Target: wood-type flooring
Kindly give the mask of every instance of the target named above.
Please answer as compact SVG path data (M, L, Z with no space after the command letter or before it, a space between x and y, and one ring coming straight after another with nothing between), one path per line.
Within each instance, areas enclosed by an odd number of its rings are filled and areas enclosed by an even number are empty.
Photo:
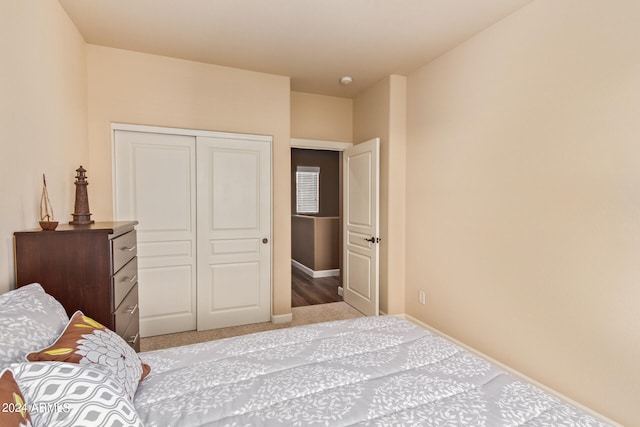
M292 307L297 307L343 301L342 297L338 295L339 277L335 276L314 279L296 268L292 268L292 289L291 293L292 303Z

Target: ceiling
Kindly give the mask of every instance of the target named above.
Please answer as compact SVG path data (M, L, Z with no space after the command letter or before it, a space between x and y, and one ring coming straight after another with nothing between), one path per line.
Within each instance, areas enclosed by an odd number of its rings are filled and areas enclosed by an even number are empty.
M525 5L533 0L134 0L58 0L87 43L274 74L291 76L291 90L335 96L352 97L363 89L391 74L405 75L435 58ZM352 76L353 84L346 86L339 85L339 78L345 75Z

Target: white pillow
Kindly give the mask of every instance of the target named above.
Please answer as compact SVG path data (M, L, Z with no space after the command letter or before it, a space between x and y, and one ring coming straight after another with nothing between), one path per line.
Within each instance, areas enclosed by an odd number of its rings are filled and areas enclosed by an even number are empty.
M38 350L49 345L55 341L60 333L65 327L69 319L63 306L54 298L45 292L40 284L34 283L16 289L0 295L0 368L10 363L25 361L24 356L31 351Z
M11 369L28 405L34 426L58 427L67 426L82 426L143 427L133 404L126 398L122 385L99 367L92 367L62 362L25 362L11 365Z

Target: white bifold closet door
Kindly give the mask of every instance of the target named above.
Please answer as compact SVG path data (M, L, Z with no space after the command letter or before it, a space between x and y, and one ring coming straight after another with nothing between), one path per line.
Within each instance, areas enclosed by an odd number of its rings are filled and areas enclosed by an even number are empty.
M271 149L270 137L181 130L179 134L165 128L135 127L143 130L114 129L114 199L116 220L138 220L138 244L140 329L142 337L196 329L201 330L270 320L271 308Z

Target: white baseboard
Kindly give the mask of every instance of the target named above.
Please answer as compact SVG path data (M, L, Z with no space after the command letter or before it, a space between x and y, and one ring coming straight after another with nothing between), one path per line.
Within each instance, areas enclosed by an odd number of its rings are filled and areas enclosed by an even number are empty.
M271 315L271 323L276 324L280 324L292 322L293 318L292 312L288 314L278 315Z
M557 391L537 381L514 369L471 347L427 324L407 314L404 314L400 316L434 333L443 337L456 344L496 365L512 375L532 384L552 395L576 407L598 419L615 426L624 427L620 424L608 418L592 409L585 406L579 403Z
M344 297L344 290L342 286L338 286L338 295L342 297Z
M339 276L340 272L340 269L322 270L313 270L297 261L292 259L291 262L292 266L300 270L309 276L313 278L318 278L335 276Z

